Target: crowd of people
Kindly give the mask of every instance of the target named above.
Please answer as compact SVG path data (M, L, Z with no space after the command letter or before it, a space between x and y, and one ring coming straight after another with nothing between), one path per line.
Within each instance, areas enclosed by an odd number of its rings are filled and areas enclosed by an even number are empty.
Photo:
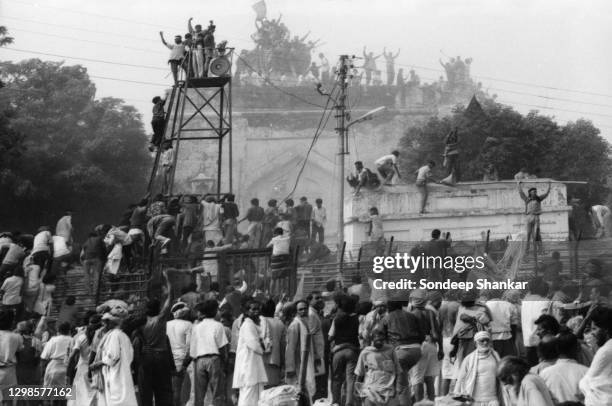
M169 199L160 194L151 199L146 198L129 206L115 225L101 224L89 232L85 241L75 242L72 223L73 213L69 210L58 221L53 234L49 226L42 226L33 235L20 232L4 232L0 234L0 292L3 307L12 311L17 324L33 314L49 316L58 278L63 278L70 269L79 262L83 270L83 280L87 294L100 295L99 285L104 274L114 291L120 288L114 284L121 275L135 270L145 261L146 254L152 250L162 256L169 257L182 256L192 264L199 284L203 281L219 282L218 259L204 259L205 255L233 249L256 249L271 248L271 268L263 271L269 273L269 279L285 282L292 267L292 253L299 247L299 260L306 263L324 259L331 253L324 243L327 214L322 199L316 199L314 207L304 196L296 206L291 198L279 205L275 199L269 200L266 208L261 207L257 198L251 199L251 205L242 216L233 194L227 194L221 199L209 196L201 200L196 196L188 195ZM238 224L248 222L245 233L238 232Z
M180 72L183 72L182 78L205 78L209 76L209 70L211 65L211 61L215 58L225 56L227 52L227 41L222 41L216 44L214 35L216 30L216 26L211 19L207 28L203 29L201 24L192 25L193 18L189 18L187 26L188 32L183 36L179 35L175 35L173 43L168 43L164 37L163 32L159 32L162 43L170 50L168 61L173 77L175 86L181 77Z
M579 290L573 283L558 284L559 277L531 279L527 295L520 291L410 291L408 301L402 295L374 293L357 273L347 289L332 279L320 290L289 301L286 295L274 296L252 288L238 280L222 294L214 282L207 290L199 290L192 284L177 298L166 274L164 301L153 298L135 307L114 299L85 314L83 320L72 319L51 324L48 316L24 319L15 326L15 311L5 305L0 312L1 389L17 385L72 385L76 398L68 402L75 405L139 405L232 404L251 406L273 404L274 399L301 390L313 400L330 398L328 405L405 405L437 399L441 404L506 405L556 406L567 405L606 406L612 401L612 305L607 282L589 283Z

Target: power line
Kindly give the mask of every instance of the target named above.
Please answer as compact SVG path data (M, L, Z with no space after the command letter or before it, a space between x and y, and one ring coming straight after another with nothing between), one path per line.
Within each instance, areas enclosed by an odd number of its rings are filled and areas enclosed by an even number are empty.
M13 3L21 4L29 6L40 7L51 9L78 14L91 16L101 18L114 20L132 23L156 27L160 26L157 24L148 23L124 18L93 13L64 8L52 6L46 4L30 3L12 0Z
M277 86L268 78L263 75L249 64L244 58L238 55L238 59L242 60L246 67L257 74L259 76L267 83L274 88L279 91L285 94L295 98L301 101L306 104L325 109L326 107L309 101L299 96L285 90Z
M48 53L41 52L10 47L6 47L5 49L17 52L27 53L46 56L56 57L69 59L80 60L90 62L109 64L113 65L131 67L150 69L167 71L167 69L153 66L123 63L119 62L88 58L76 57L64 55Z
M20 21L28 22L40 25L44 25L79 31L91 33L110 35L116 36L124 38L128 38L135 39L141 41L146 41L158 43L159 42L150 38L142 37L138 37L130 35L126 35L115 32L107 31L94 30L83 28L70 26L62 24L57 24L41 21L32 20L19 17L7 16L3 15L3 19L4 18L12 19Z
M106 45L114 47L115 49L120 48L132 50L141 51L152 53L162 53L164 52L161 48L156 50L127 46L120 43L112 43L85 39L59 35L46 32L47 33L33 31L25 29L11 27L11 31L25 32L28 33L48 37L52 37L70 40L75 41L95 44Z
M329 108L329 103L333 100L332 96L337 87L336 83L329 94L321 116L317 127L310 145L304 158L300 170L299 170L293 187L287 196L282 200L285 201L291 197L297 188L302 174L308 161L311 152L319 138L324 128L325 128L333 110Z
M582 94L601 97L612 98L612 95L586 91L541 85L532 83L509 80L480 75L473 75L473 77L523 86L543 88L549 90ZM4 17L8 18L31 22L38 24L43 24L90 32L114 35L124 37L130 37L135 39L158 42L149 38L137 37L133 37L115 33L102 31L90 30L62 25L30 20L21 18L11 17ZM91 15L98 17L112 19L158 27L158 25L132 20L92 13L83 12L44 5L44 7L80 14ZM415 68L443 73L445 72L443 69L411 64L396 63L396 65L411 68ZM129 48L137 50L153 52L158 52L160 51L147 50L140 48L126 47L123 48ZM229 38L238 41L252 43L248 40L238 38ZM120 46L120 45L91 41L81 40L85 42L94 42L102 44ZM56 35L49 34L35 33L37 34L54 36L64 38ZM576 101L579 103L596 105L598 104ZM27 3L15 1L17 3L32 5L32 3ZM548 98L547 96L534 95L537 97ZM284 58L281 57L277 59L291 60L289 58ZM27 31L22 29L20 31Z
M506 100L504 104L507 103L526 106L531 107L542 109L564 112L566 112L575 113L585 115L597 115L605 117L612 117L612 115L610 114L598 113L579 111L567 109L564 109L552 107L537 105L530 104L517 102Z
M596 96L610 98L612 98L612 95L586 91L549 86L530 83L497 78L480 75L472 75L476 78L479 78L524 86L544 88L550 90L568 92ZM56 10L78 14L93 16L95 17L120 21L149 26L159 28L159 24L155 24L119 17L105 15L94 13L80 11L46 5L42 5L12 0L14 3L38 7L43 7ZM438 68L434 68L411 64L404 64L396 63L396 65L410 68L414 67L425 70L440 72L444 72L444 70ZM239 41L251 42L248 40L234 38L230 38Z

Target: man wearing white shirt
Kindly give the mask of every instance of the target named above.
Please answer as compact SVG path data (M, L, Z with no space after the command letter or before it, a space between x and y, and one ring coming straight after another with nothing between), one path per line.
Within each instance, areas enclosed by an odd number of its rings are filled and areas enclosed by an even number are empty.
M166 331L177 373L172 376L172 381L174 404L179 405L184 404L186 400L182 398L182 389L185 378L189 379L189 377L182 368L185 358L189 357L190 344L193 324L188 320L191 310L186 303L180 302L176 302L171 309L174 319L166 323Z
M189 358L184 361L183 366L185 370L192 358L195 362L194 369L195 405L203 405L207 390L210 385L212 392L211 397L215 406L225 405L225 376L224 372L227 359L228 340L223 325L214 319L218 309L218 303L212 299L198 305L198 317L202 320L193 327L190 342Z
M398 180L401 176L397 164L398 163L399 151L395 150L389 155L385 155L374 162L376 166L378 171L382 178L382 183L389 185L391 184L391 181L397 172Z
M163 36L163 32L159 32L161 39L162 43L169 49L170 49L170 53L168 62L171 66L171 70L173 77L175 85L178 83L178 69L181 64L184 57L185 51L185 46L180 35L176 35L174 39L175 44L168 44L165 40Z
M67 210L64 216L59 219L56 225L56 230L55 235L63 237L68 245L72 245L73 239L72 213L73 211Z
M544 369L539 374L545 382L551 393L556 405L565 402L581 402L581 397L579 383L586 373L588 368L580 364L575 360L578 349L578 341L576 336L572 333L568 331L559 334L556 339L559 356L555 364Z
M316 241L318 235L318 241L323 244L324 241L324 230L327 219L326 214L326 209L322 206L322 202L323 202L321 198L317 198L315 201L316 206L313 208L312 215L312 240Z
M421 203L420 214L425 213L425 208L427 203L428 191L427 183L430 182L432 176L431 171L435 166L435 162L429 160L428 164L421 167L417 170L416 175L417 173L416 185L419 190L421 194Z
M550 302L546 297L548 293L548 286L544 280L538 277L529 282L529 292L522 301L521 306L521 320L524 346L526 350L528 363L532 366L537 365L537 353L536 349L538 341L535 322L540 316L548 311L552 307Z
M492 320L490 325L493 348L501 358L508 355L516 355L516 348L514 344L514 340L516 329L520 322L520 317L517 308L509 302L498 297L493 297L485 303L492 314Z
M612 406L612 309L602 307L598 307L593 312L591 316L592 323L591 328L591 333L597 341L598 349L586 374L578 384L585 397L584 402L585 406Z

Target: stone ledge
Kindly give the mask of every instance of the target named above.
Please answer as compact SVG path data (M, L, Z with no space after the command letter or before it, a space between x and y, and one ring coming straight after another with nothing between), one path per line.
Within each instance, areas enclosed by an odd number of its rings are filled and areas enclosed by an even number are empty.
M447 211L433 212L421 214L417 213L391 214L386 214L380 215L382 220L393 220L439 218L467 217L474 216L485 216L508 215L523 215L524 211L511 208L507 209L497 210L486 210L456 211ZM570 206L550 206L542 210L542 216L548 213L569 212L572 210ZM350 217L345 220L345 225L353 223L366 223L370 220L365 217Z

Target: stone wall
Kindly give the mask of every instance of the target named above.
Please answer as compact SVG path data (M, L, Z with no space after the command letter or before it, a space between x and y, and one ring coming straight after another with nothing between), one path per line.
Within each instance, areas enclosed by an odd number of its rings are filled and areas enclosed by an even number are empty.
M368 211L370 207L377 207L382 218L385 235L399 241L420 241L429 239L432 230L437 228L445 232L450 232L454 240L480 240L484 231L491 230L491 239L505 238L524 229L525 221L524 216L525 204L519 196L515 181L501 181L499 182L471 182L461 183L454 187L433 184L429 185L429 197L425 215L419 214L420 206L420 195L415 185L400 185L385 187L378 192L364 191L360 197L348 197L345 202L346 227L345 234L348 246L357 246L367 239L366 233L368 228ZM542 202L541 229L542 238L546 240L566 240L568 236L568 214L571 209L567 204L566 187L563 183L552 181L550 195ZM540 195L546 190L548 180L540 179L523 185L525 193L529 187L536 187Z
M248 208L251 198L258 197L263 207L270 198L283 199L289 195L294 186L321 115L320 111L285 110L260 112L255 111L235 113L233 119L233 191L243 212ZM336 179L340 175L336 172L337 146L337 136L334 130L335 121L332 116L313 149L292 197L297 201L302 196L307 196L312 204L316 198L323 198L329 219L325 233L332 239L336 231L335 216L337 209ZM349 135L349 153L346 157L346 174L353 169L353 161L360 160L374 170L374 160L396 148L406 128L410 125L431 116L431 112L417 111L395 111L384 113L374 120L353 126ZM217 141L189 141L181 144L175 176L176 192L203 193L202 189L193 189L193 179L202 174L206 177L217 179ZM222 192L229 190L228 137L223 146ZM193 107L187 106L185 116L193 112ZM347 194L351 193L347 184Z

